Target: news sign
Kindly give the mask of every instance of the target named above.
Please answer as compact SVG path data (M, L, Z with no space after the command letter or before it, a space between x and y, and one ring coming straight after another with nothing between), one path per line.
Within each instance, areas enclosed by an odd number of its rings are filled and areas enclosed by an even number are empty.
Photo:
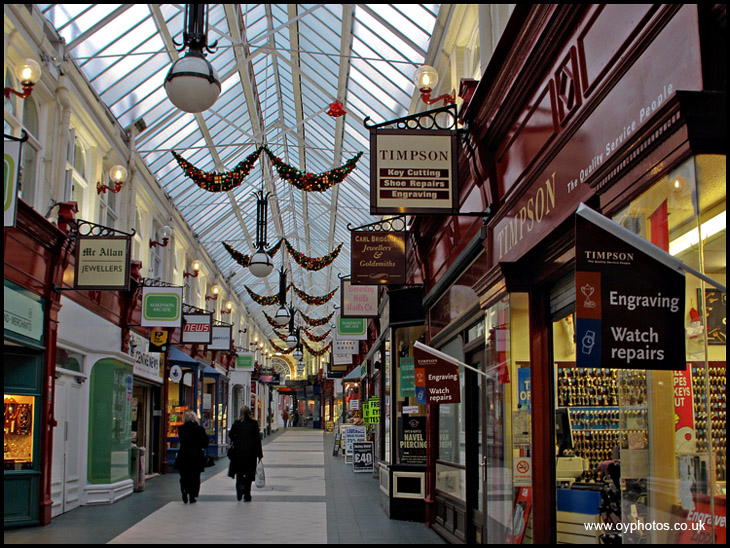
M182 343L189 343L210 345L212 341L212 314L183 314L183 321Z
M684 317L685 313L685 276L676 266L678 261L662 250L583 205L576 215L576 367L604 367L622 369L684 370L686 366Z

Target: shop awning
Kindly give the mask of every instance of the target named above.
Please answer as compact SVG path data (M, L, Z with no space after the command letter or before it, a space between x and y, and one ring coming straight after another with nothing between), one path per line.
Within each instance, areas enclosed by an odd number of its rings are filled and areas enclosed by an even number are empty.
M174 346L170 346L168 357L168 363L182 366L191 367L198 367L202 365L199 361L189 356L179 349Z
M360 381L361 377L361 367L357 366L359 367L356 367L342 379L343 381L352 382L356 382Z
M205 367L203 371L204 375L214 375L219 376L222 374L214 368L202 362L197 362Z

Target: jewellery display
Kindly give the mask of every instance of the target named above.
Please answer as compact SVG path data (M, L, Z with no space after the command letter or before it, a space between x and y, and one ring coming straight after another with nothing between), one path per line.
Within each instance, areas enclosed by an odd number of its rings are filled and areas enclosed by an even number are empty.
M597 368L558 368L558 407L591 406L601 407L618 405L616 386L617 370Z
M13 395L4 394L4 470L23 470L32 468L33 458L33 422L34 400L33 396Z
M712 447L715 457L717 481L726 481L726 368L722 362L711 362L708 369L709 385L709 390L706 390L704 365L692 366L692 383L694 401L695 427L698 453L705 453L709 452L708 439L708 412L709 414L709 425L712 442ZM707 401L709 391L709 405Z
M557 393L558 407L568 407L573 437L575 455L587 459L591 468L596 468L602 461L610 460L616 456L613 448L634 449L642 449L648 447L646 396L646 374L641 371L621 371L604 368L591 368L557 367Z

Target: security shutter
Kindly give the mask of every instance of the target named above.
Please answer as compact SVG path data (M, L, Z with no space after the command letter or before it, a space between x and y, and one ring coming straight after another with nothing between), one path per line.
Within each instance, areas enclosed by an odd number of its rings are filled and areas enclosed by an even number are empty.
M575 274L571 271L569 274L559 279L550 289L550 308L551 316L555 319L565 316L566 314L575 310Z

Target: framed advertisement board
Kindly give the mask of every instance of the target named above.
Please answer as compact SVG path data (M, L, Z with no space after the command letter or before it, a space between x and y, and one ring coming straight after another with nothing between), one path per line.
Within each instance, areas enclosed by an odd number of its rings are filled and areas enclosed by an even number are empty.
M193 343L210 345L212 341L212 314L183 314L183 321L182 343Z
M456 132L449 130L375 129L371 131L371 204L370 211L372 215L456 213L458 196L457 143Z
M368 231L353 231L351 235L351 285L391 284L400 285L406 283L406 232Z
M75 288L87 290L129 290L130 276L129 278L131 239L125 236L106 236L102 237L94 236L77 236L75 272Z

